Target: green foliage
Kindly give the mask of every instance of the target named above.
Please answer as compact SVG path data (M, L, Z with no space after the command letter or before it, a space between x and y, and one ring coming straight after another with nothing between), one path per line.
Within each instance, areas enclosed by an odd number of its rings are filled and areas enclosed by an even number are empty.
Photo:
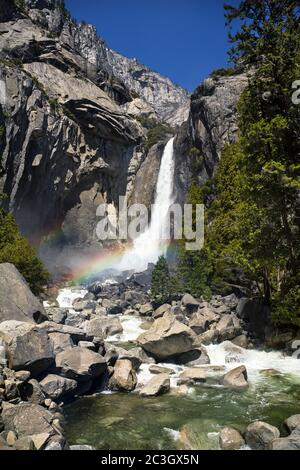
M198 148L194 147L191 148L190 154L192 174L194 175L198 175L202 170L204 166L204 158L203 154Z
M55 98L48 98L48 101L52 110L55 112L59 110L60 108L60 106L57 99Z
M154 301L159 304L163 304L169 302L174 291L174 282L170 274L168 264L164 256L161 256L158 261L152 273L151 288L151 294Z
M49 275L38 258L36 253L27 240L20 233L14 218L11 214L7 214L2 210L0 210L0 263L13 263L25 278L29 284L33 292L37 294L42 291L43 287L46 283Z
M172 133L172 129L168 125L161 123L157 123L156 125L148 130L147 139L145 146L146 151L149 151L151 147L158 143L158 142L163 140L166 139L167 135Z
M281 291L275 297L272 304L272 318L274 323L278 325L282 325L286 326L293 325L300 328L300 279L299 277L290 284L284 291L284 296Z
M5 136L6 129L4 125L1 125L0 128L0 139Z
M222 77L229 77L234 75L238 73L239 69L237 68L229 67L227 68L223 68L217 69L210 73L210 77L217 80L218 79Z
M17 8L23 12L27 11L26 10L26 5L25 0L14 0L14 3Z
M190 289L199 294L203 278L199 275L208 270L207 283L213 288L223 289L234 285L249 289L253 294L261 296L272 308L274 321L278 324L299 326L299 315L300 221L299 212L300 166L299 162L300 148L300 107L291 103L292 83L299 78L300 40L299 9L296 2L291 0L284 2L273 0L266 2L258 0L244 0L236 7L226 6L227 20L229 25L238 20L237 33L229 35L234 46L230 53L231 59L235 64L252 67L249 85L241 97L238 108L239 120L239 138L237 143L224 148L217 173L209 188L198 188L195 183L191 184L189 199L194 202L203 200L207 207L206 220L205 252L201 256L184 254L181 270L188 283L190 271Z
M23 64L21 60L16 58L1 58L0 60L0 64L4 65L5 66L12 67L16 67L20 69L23 69Z

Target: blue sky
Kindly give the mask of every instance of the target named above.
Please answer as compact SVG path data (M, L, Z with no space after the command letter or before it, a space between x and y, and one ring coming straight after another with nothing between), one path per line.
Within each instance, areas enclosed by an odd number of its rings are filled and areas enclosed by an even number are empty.
M83 20L96 26L99 34L103 37L111 48L129 57L134 57L158 72L169 77L175 82L191 91L213 70L227 65L227 51L229 47L227 40L227 32L223 12L223 0L66 0L66 4L72 15L79 21ZM231 0L227 3L236 4L237 0Z

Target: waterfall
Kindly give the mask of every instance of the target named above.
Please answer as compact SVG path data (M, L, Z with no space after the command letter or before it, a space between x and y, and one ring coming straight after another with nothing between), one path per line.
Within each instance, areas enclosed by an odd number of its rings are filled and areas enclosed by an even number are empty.
M134 240L133 247L126 253L121 261L119 268L121 270L134 270L138 272L146 270L149 263L156 263L160 255L165 254L166 252L168 241L166 238L167 234L167 229L169 225L169 208L174 201L173 196L174 171L175 167L174 162L174 137L167 142L163 154L158 177L156 188L155 200L152 212L151 222L147 229L138 237Z

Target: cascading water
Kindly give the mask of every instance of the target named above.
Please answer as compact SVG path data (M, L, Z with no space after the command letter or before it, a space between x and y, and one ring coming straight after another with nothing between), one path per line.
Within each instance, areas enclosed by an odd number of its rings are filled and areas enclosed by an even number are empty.
M174 137L166 145L162 158L156 189L155 203L152 212L151 222L148 227L140 236L135 239L132 249L125 254L120 264L119 269L123 271L128 270L134 270L138 272L146 270L149 263L154 263L158 261L159 256L165 253L168 241L169 213L169 209L173 202L174 164Z

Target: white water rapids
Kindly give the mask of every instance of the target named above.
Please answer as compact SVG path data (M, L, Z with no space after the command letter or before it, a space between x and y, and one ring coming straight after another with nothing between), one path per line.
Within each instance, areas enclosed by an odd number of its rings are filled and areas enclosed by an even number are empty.
M267 379L260 371L273 370L281 374L292 376L294 381L300 384L300 363L299 359L287 356L280 352L276 351L267 352L260 350L239 348L241 353L235 355L234 361L228 360L230 353L228 349L229 342L225 342L217 345L213 344L206 346L207 353L210 359L210 365L215 366L224 366L224 373L241 365L245 365L248 375L250 385L254 386ZM121 343L134 343L142 332L141 325L145 320L135 315L118 315L123 327L123 333L106 338L106 341L116 344ZM87 291L81 288L67 288L61 290L57 299L60 307L72 309L72 304L75 299L84 297ZM149 370L150 364L143 364L138 373L138 390L150 380L153 376ZM177 388L177 380L181 372L188 368L185 366L179 366L171 363L159 364L173 370L171 377L171 387Z
M120 271L133 270L140 272L146 270L149 263L156 263L160 255L165 253L167 243L169 239L169 209L173 202L174 164L174 137L166 145L162 158L157 183L155 200L152 212L151 222L146 230L134 240L133 247L124 256L118 268Z

